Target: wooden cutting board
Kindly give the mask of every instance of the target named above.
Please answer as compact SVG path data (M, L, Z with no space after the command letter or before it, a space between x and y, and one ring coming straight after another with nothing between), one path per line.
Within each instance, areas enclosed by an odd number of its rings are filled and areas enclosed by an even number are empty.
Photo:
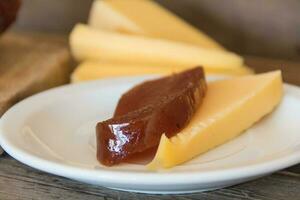
M10 107L17 102L26 97L33 94L52 87L64 84L69 82L70 74L72 70L71 57L68 50L66 42L63 37L51 35L22 33L5 33L0 39L0 116Z

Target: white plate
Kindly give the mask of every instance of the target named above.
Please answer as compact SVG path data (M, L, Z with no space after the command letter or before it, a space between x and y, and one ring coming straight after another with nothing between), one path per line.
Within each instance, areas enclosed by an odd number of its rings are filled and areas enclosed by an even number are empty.
M112 114L118 99L122 93L135 84L144 80L150 76L145 77L118 78L65 86L50 90L33 96L17 104L4 114L0 122L0 145L14 158L34 168L61 176L96 185L123 190L148 193L184 193L216 189L232 185L259 177L290 166L300 162L300 89L294 86L285 85L285 96L280 106L270 115L265 118L240 137L213 150L183 165L167 170L156 172L147 171L143 165L125 164L115 167L105 167L100 165L95 158L95 126L96 122L109 118Z

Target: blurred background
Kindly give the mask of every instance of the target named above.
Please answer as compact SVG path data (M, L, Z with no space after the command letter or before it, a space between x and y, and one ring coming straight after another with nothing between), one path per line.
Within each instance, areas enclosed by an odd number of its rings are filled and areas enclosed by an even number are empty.
M214 0L155 0L162 5L172 11L208 34L229 49L243 55L252 55L273 58L296 60L300 60L300 0L225 0L227 1ZM24 0L17 22L14 26L14 30L37 31L50 32L66 34L70 31L75 23L80 22L86 22L92 1L93 0Z

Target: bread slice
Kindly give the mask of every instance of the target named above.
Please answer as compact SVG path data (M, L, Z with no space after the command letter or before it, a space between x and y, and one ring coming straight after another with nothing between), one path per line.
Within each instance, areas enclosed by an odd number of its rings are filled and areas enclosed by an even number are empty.
M5 33L0 39L0 116L15 103L28 96L46 89L63 84L68 83L70 74L72 71L71 58L67 48L66 43L61 37L57 36L9 33Z

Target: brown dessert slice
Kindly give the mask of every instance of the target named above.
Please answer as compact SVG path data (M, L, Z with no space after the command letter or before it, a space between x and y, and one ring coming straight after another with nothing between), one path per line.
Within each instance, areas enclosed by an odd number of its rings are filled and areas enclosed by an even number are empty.
M159 143L161 135L164 134L168 137L173 136L181 130L188 124L196 110L201 103L206 91L206 84L203 70L200 66L171 76L161 78L156 80L148 81L136 86L124 94L120 99L115 112L114 117L108 120L98 123L96 128L97 142L97 158L103 164L109 166L120 163L136 154L140 154L156 147Z
M1 0L0 3L0 33L4 31L15 21L21 2L21 0Z

